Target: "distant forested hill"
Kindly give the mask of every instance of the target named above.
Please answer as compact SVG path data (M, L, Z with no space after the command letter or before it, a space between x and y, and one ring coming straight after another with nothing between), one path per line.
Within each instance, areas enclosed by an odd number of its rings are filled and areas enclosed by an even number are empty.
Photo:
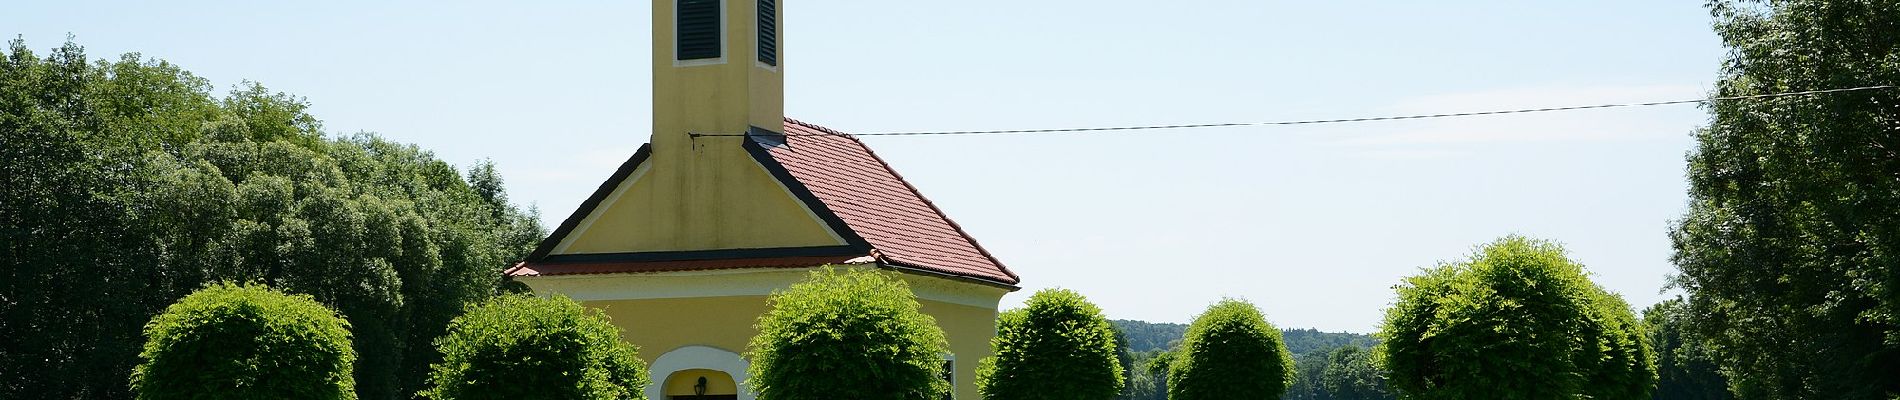
M1113 325L1122 331L1128 341L1130 352L1141 352L1170 349L1184 337L1188 325L1169 323L1154 323L1132 320L1112 320ZM1284 329L1283 335L1289 350L1296 355L1317 351L1326 351L1346 345L1361 347L1370 347L1375 341L1370 335L1344 332L1323 332L1313 329Z
M1342 346L1369 347L1376 342L1370 335L1344 332L1324 332L1308 328L1310 329L1283 329L1283 336L1289 350L1295 354L1304 354L1316 351L1329 351Z
M1184 337L1187 325L1183 324L1163 323L1154 323L1132 320L1113 320L1110 322L1126 336L1130 352L1143 352L1170 349Z
M1284 329L1282 334L1289 351L1293 354L1297 375L1281 399L1289 400L1392 399L1380 382L1378 388L1362 391L1357 395L1342 396L1327 392L1319 382L1328 368L1340 368L1345 365L1334 365L1349 360L1351 352L1344 352L1347 358L1342 358L1334 353L1346 347L1358 348L1362 352L1377 343L1370 335L1344 332L1324 332L1313 329ZM1129 366L1129 390L1117 399L1122 400L1165 400L1167 396L1166 377L1171 350L1175 349L1184 336L1188 326L1183 324L1158 323L1130 320L1112 320L1112 324L1124 335L1128 350L1123 362Z

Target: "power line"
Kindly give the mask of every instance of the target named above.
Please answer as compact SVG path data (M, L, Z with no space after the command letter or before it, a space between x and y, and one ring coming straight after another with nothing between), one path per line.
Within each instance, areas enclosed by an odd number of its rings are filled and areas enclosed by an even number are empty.
M1808 96L1847 92L1900 88L1892 85L1871 86L1765 94L1651 102L1606 104L1451 113L1330 119L1256 122L1188 124L1071 128L991 130L943 131L906 131L859 133L850 136L914 136L1060 133L1114 131L1182 129L1225 127L1305 125L1445 118L1580 110L1671 105L1736 100ZM696 136L745 136L745 134L692 134ZM829 134L788 134L790 136L820 136Z

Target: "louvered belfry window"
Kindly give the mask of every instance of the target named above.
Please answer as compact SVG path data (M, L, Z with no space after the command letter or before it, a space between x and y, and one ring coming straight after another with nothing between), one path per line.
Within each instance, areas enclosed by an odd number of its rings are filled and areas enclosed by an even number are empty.
M683 60L713 59L721 57L720 0L676 0L676 59Z
M758 61L769 66L778 66L778 61L776 6L776 0L758 0Z

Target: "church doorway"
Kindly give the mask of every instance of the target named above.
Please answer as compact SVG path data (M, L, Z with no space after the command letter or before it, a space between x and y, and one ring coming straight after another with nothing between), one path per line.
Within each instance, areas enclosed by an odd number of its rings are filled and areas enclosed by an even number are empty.
M700 345L687 345L664 353L649 365L651 383L645 391L648 400L756 400L756 396L744 386L748 364L736 353L719 348Z
M665 398L659 400L738 400L738 390L737 383L731 376L724 372L707 369L688 369L672 373L666 380L663 386Z

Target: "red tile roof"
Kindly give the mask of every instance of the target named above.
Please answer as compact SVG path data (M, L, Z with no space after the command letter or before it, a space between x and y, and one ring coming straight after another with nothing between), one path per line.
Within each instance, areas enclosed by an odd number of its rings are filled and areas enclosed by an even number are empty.
M556 229L527 260L505 272L512 276L531 276L675 271L772 267L803 267L874 260L893 267L1011 286L1020 282L1018 276L1005 267L858 139L817 125L786 119L783 136L759 138L746 142L756 159L808 203L806 204L854 244L836 249L738 249L712 257L702 254L686 259L668 260L669 254L638 253L624 258L608 257L577 260L567 256L550 256L548 252L602 201L634 169L645 161L648 147L637 153L561 226ZM818 251L824 255L757 257L775 250Z
M864 238L887 261L908 267L1011 284L1019 283L1019 279L865 145L854 137L816 125L788 119L784 129L786 145L768 147L768 153L856 233Z

